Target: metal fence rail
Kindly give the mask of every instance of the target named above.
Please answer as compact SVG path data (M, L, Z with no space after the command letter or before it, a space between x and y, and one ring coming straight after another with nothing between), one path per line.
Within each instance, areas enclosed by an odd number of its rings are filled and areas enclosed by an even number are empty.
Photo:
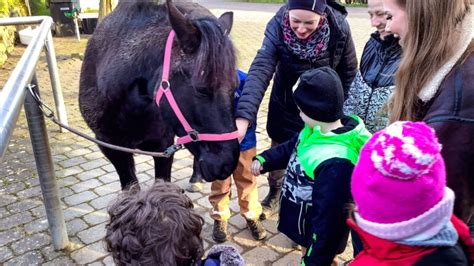
M58 185L55 178L51 151L46 128L44 118L38 106L26 89L29 86L35 86L34 90L39 90L35 74L35 69L43 48L45 48L46 55L57 112L62 123L67 123L67 117L61 88L51 32L53 21L51 17L42 16L26 17L4 18L0 19L0 26L32 24L40 24L39 27L14 70L0 93L0 160L2 160L5 154L22 106L24 105L35 159L50 231L54 249L64 249L69 243L60 202Z

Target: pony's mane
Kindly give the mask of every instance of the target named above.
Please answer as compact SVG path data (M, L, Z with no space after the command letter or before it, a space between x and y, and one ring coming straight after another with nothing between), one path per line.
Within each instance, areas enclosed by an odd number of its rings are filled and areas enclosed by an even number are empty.
M200 81L209 86L216 89L223 88L229 88L233 89L237 84L236 65L236 59L234 47L230 39L226 34L223 38L223 29L221 29L216 19L209 17L204 17L193 20L194 25L198 28L201 33L201 41L200 46L196 53L196 58L193 67L193 75L192 79L195 81Z

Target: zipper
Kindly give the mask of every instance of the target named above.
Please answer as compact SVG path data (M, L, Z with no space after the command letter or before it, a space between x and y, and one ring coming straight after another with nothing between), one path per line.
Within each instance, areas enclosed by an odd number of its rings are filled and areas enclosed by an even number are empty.
M303 210L303 201L300 206L300 209L298 221L298 230L300 235L303 235L301 229L301 218Z
M307 203L305 206L305 211L303 221L303 228L304 236L306 231L305 224L306 224L305 222L306 216L308 212L307 210L309 205Z
M371 87L370 85L371 90L367 104L364 114L363 122L367 121L367 118L370 105L371 99L372 101L373 94L375 90L373 83ZM387 60L384 60L381 67L378 72L374 80L374 82L378 80L378 78L385 67Z

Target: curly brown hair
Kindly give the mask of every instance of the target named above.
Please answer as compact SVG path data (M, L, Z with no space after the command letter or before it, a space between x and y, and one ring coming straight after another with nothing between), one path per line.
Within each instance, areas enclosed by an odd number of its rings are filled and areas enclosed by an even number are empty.
M122 193L118 198L108 209L110 220L106 227L106 233L105 240L107 248L117 265L190 265L199 260L204 254L202 240L200 235L204 222L201 216L194 211L192 202L177 185L158 181L151 188L144 190L134 187Z

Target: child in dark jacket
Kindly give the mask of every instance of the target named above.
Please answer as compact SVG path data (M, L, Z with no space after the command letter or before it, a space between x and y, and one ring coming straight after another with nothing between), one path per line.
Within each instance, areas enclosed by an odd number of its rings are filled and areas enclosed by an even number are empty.
M290 140L266 151L256 157L252 164L252 172L256 175L266 172L286 168L281 196L278 229L296 243L306 248L302 261L302 265L330 265L337 254L343 251L348 234L346 205L351 202L350 187L350 180L353 168L358 158L360 149L370 136L361 119L357 116L345 117L342 111L344 98L342 84L336 72L328 67L324 67L307 71L302 74L293 94L294 99L300 111L300 115L305 124L301 133Z
M396 122L385 129L375 133L362 149L359 160L353 172L351 188L355 203L354 219L349 219L348 224L360 235L364 248L350 265L398 265L402 266L415 265L438 265L463 266L472 265L474 257L474 246L467 227L463 222L453 215L454 193L446 184L445 164L441 155L441 147L433 129L422 122Z

